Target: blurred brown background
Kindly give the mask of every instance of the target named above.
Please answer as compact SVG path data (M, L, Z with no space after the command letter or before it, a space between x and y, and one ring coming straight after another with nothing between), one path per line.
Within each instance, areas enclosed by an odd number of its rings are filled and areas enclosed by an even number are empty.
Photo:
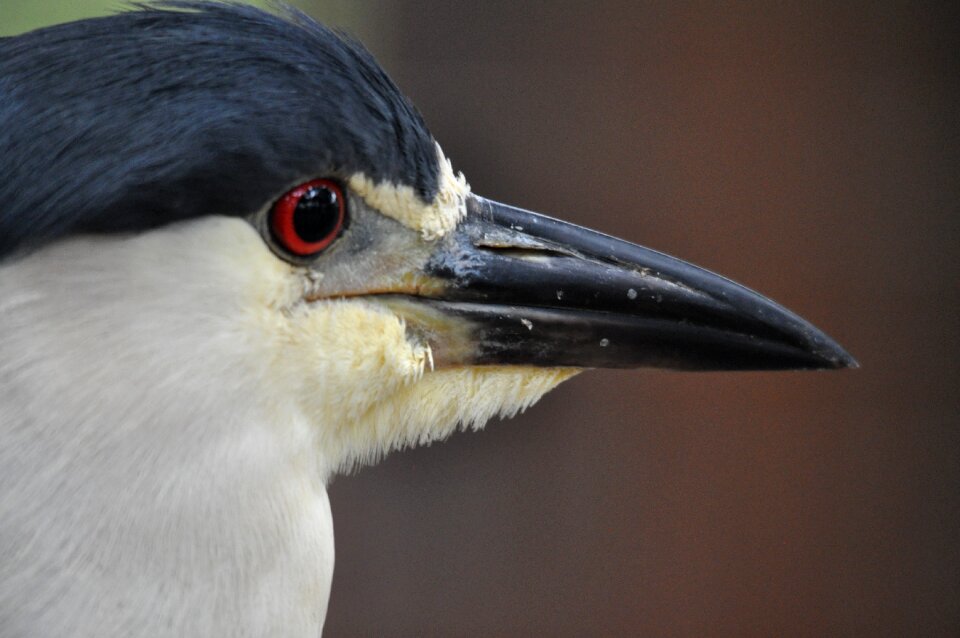
M331 486L339 553L326 635L948 636L960 634L960 122L960 52L954 34L957 10L905 3L535 3L430 1L297 3L316 17L346 26L365 41L422 111L445 150L481 194L595 227L699 263L766 293L824 328L861 360L862 370L842 373L691 374L591 371L565 384L526 414L433 447L402 453ZM2 0L0 24L5 32L29 23L19 5L37 13L44 3Z

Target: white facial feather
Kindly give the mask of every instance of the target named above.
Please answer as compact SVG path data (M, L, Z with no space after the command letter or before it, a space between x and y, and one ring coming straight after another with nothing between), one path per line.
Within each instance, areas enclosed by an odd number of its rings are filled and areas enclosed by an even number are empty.
M248 222L232 218L207 218L132 237L84 238L62 242L0 268L0 544L7 553L0 563L0 626L11 635L317 636L323 624L333 568L333 531L325 485L331 473L375 460L390 450L435 441L461 426L478 428L490 418L524 409L574 371L513 368L430 369L429 349L409 336L401 319L372 300L304 302L307 273L276 258Z

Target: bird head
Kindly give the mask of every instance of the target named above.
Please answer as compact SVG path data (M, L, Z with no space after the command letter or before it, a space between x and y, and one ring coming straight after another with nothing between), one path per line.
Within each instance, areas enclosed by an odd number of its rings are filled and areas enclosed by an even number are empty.
M48 28L8 41L0 63L0 167L0 257L7 263L46 263L76 304L63 307L82 326L93 316L110 317L95 337L106 352L124 352L151 368L170 360L223 356L223 368L247 370L272 413L312 423L326 467L332 471L375 459L391 449L433 441L461 426L478 427L495 415L512 415L582 368L647 367L714 370L837 368L854 365L853 359L819 329L757 293L681 260L583 228L482 198L455 172L415 109L361 45L294 12L279 16L232 4L172 1L117 15ZM112 299L92 293L71 277L82 271L132 293ZM207 379L189 377L190 366L177 360L178 382L203 386Z

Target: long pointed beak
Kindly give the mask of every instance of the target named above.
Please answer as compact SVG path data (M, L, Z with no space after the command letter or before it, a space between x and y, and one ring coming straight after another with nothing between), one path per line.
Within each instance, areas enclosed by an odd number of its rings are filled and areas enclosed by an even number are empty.
M471 195L468 201L468 215L454 234L441 244L424 269L434 285L416 296L386 299L432 346L440 364L507 364L584 367L654 367L700 370L819 369L857 367L855 360L834 341L810 323L768 299L736 283L681 260L585 228Z

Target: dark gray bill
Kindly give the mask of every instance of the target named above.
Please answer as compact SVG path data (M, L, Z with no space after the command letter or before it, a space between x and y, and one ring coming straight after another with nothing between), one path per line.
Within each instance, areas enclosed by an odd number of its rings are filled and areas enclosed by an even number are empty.
M856 361L840 346L812 324L766 298L727 279L673 257L558 220L471 195L468 204L469 214L453 236L447 238L429 261L425 274L444 285L416 303L433 318L419 323L428 334L439 316L455 320L464 332L462 342L471 345L445 354L450 363L591 367L652 367L705 370L816 369L856 367Z

